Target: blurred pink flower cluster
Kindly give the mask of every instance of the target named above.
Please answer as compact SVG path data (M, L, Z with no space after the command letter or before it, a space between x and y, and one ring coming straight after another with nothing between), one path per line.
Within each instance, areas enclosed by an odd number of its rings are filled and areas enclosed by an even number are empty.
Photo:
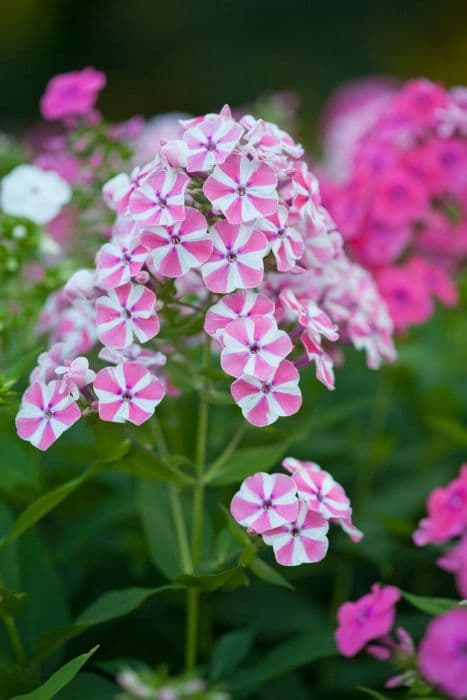
M436 487L430 494L427 501L427 516L419 522L419 527L412 538L417 546L424 546L430 544L443 544L455 538L459 538L457 542L438 559L437 563L439 567L454 574L458 590L461 596L467 599L467 463L461 466L459 475L444 487Z
M315 563L325 558L328 548L328 537L329 523L339 524L354 542L360 541L363 535L352 523L352 509L348 498L343 488L325 471L318 464L311 462L305 462L288 457L282 463L292 476L260 472L245 479L231 501L231 514L237 522L248 529L249 534L260 535L266 544L272 546L277 562L284 566L295 566L306 563Z
M346 88L332 100L325 125L325 143L327 147L323 165L323 199L345 240L347 249L352 257L374 273L380 291L388 304L396 329L402 332L411 325L425 322L432 315L435 298L446 305L456 304L455 274L467 254L467 90L463 88L447 89L443 86L425 79L415 79L398 88L388 81L367 81Z
M333 222L321 201L318 180L302 159L303 148L275 124L247 115L235 120L227 106L220 111L180 122L181 138L161 140L152 160L128 173L122 171L103 185L103 198L116 216L110 240L97 251L95 269L77 271L67 285L48 300L40 322L40 332L48 332L51 346L31 378L36 385L26 392L18 419L19 434L43 450L81 413L74 398L66 392L66 413L62 415L62 383L56 384L56 369L76 360L99 344L98 357L112 365L101 368L90 386L77 386L87 411L97 409L102 420L140 424L151 416L166 390L174 391L160 367L188 347L209 341L220 354L221 368L234 379L230 392L247 420L255 426L269 425L280 417L292 415L300 409L299 369L313 362L317 378L330 389L334 388L333 361L338 338L366 351L369 366L376 369L382 361L394 359L391 319L371 277L363 268L347 259ZM204 335L181 336L178 349L163 336L176 320L188 322L190 317L204 321Z

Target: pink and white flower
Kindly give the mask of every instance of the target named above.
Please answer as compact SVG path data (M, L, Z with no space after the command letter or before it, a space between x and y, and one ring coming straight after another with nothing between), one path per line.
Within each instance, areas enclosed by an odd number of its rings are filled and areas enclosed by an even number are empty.
M327 536L329 527L328 523L322 515L309 509L306 505L302 504L295 522L289 522L263 534L264 541L273 547L275 557L278 563L284 566L295 566L306 563L315 563L321 561L326 556L329 542Z
M165 393L162 383L144 367L137 362L125 362L114 367L108 367L99 371L94 382L93 387L98 399L98 406L99 416L102 420L121 423L127 421L139 426L153 415L156 407L162 399Z
M263 260L268 250L268 243L263 233L248 225L231 224L226 221L220 221L211 228L210 232L214 247L211 257L202 267L202 275L206 286L211 292L226 293L231 292L238 288L247 289L258 286L263 278L264 270Z
M334 390L335 386L334 365L332 357L324 350L314 334L310 333L306 330L301 336L301 340L304 346L308 360L315 363L315 374L317 379L330 390Z
M134 219L147 226L170 226L178 221L182 221L185 217L185 191L189 182L189 177L183 173L173 168L163 168L156 166L138 185L131 195L129 201L129 212Z
M109 291L107 296L100 297L96 302L96 311L97 333L102 343L112 348L123 348L132 344L134 335L142 343L146 342L159 333L160 326L158 317L155 310L156 296L151 290L143 286L132 283L127 283Z
M307 163L301 162L295 166L293 181L294 189L293 206L299 213L311 215L315 207L320 204L320 196L318 179L308 168Z
M187 207L185 219L167 227L159 226L142 231L141 241L148 251L152 269L162 275L169 277L179 277L187 273L191 268L198 267L207 261L212 252L213 244L207 233L207 223L205 217L194 208Z
M236 380L231 387L231 393L235 401L240 407L245 418L252 424L259 427L265 426L275 422L280 416L289 416L295 414L300 408L302 401L301 393L298 385L299 381L299 372L293 364L287 360L283 360L277 369L264 382L251 375L244 375Z
M96 259L97 280L99 285L104 289L109 290L128 282L139 273L145 262L147 255L145 247L140 244L136 240L124 242L117 239L103 245L97 254Z
M60 381L54 380L47 384L42 382L34 382L24 393L19 411L16 417L16 426L18 434L22 439L28 441L40 450L45 451L59 438L61 434L79 420L81 412L73 397L68 393L62 391Z
M270 242L272 252L276 260L277 268L280 272L290 271L295 267L296 263L303 255L305 248L303 237L297 228L290 222L287 207L280 205L276 213L268 217L258 224L258 228L264 233Z
M211 169L217 164L222 164L235 148L244 131L242 127L231 118L229 109L224 108L220 114L209 114L186 130L182 138L188 146L187 168L188 172L203 172Z
M74 400L78 400L80 396L80 390L93 382L96 376L95 372L89 368L89 362L87 358L83 357L78 357L72 360L65 360L63 365L58 366L55 370L56 375L62 376L61 387L61 391L70 393Z
M301 468L294 471L292 477L296 485L298 494L300 499L307 504L310 509L319 512L327 520L335 518L345 518L351 514L351 509L350 502L344 490L333 478L329 473L323 470L316 465L308 466L307 462L303 462Z
M233 516L237 522L246 527L253 533L260 534L275 528L295 521L298 515L299 505L296 487L292 478L282 474L271 474L260 472L243 480L239 491L234 495L230 509Z
M277 177L272 168L263 162L251 159L239 154L232 154L221 164L216 166L213 172L203 185L203 192L215 209L222 211L230 223L235 224L243 223L274 214L278 209Z
M223 297L207 311L205 319L204 330L210 335L220 340L222 337L222 333L227 325L238 318L245 318L257 315L273 318L275 305L269 298L264 295L255 293L249 290L241 290L232 294Z
M336 341L338 338L338 327L332 321L328 314L321 309L314 300L299 301L292 289L288 288L281 292L280 299L293 313L297 315L299 324L318 337L324 336L331 341Z
M98 357L108 362L119 364L129 361L134 361L153 372L157 369L166 365L167 359L165 355L161 352L155 352L146 349L137 344L133 344L125 348L117 349L104 346L99 352Z
M232 321L225 328L222 335L223 348L221 352L221 365L224 371L234 377L238 377L244 374L253 376L263 381L276 369L284 358L292 351L293 345L287 333L278 329L276 321L272 318L257 315Z

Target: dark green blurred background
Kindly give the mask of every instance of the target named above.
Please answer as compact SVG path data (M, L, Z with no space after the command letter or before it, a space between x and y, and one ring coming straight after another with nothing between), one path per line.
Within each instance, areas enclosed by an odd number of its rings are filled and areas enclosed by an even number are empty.
M37 101L47 80L53 74L93 64L109 74L109 83L100 105L109 118L122 118L138 112L147 116L177 108L195 113L220 106L227 101L234 105L252 101L260 93L282 89L296 90L303 98L303 113L314 118L327 94L342 81L366 74L392 74L404 78L420 74L452 83L467 83L467 3L462 0L391 0L375 1L351 0L197 0L7 0L0 0L0 128L17 129L37 119Z

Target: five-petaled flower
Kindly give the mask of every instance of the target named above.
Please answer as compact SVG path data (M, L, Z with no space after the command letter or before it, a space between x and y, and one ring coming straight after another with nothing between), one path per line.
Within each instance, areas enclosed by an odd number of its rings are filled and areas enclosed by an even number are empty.
M282 474L271 474L260 472L243 480L240 490L234 496L231 503L231 512L235 520L255 534L260 534L285 524L295 521L298 515L299 505L295 483L289 476Z
M157 166L151 171L138 184L129 197L129 211L132 217L143 225L148 226L170 226L178 221L182 221L185 217L185 191L189 181L189 177L176 169Z
M328 523L322 515L309 509L306 505L302 503L295 521L284 524L263 534L264 541L273 547L275 557L278 563L284 566L297 566L301 564L318 562L325 558L328 548L328 540L327 535L329 527Z
M163 398L165 391L162 383L154 375L138 362L124 362L114 367L108 367L98 371L93 387L98 399L98 406L99 416L102 420L121 423L127 421L140 425L153 415L156 407Z
M115 239L110 242L103 245L96 256L97 283L106 290L112 289L128 282L138 274L144 265L147 255L146 248L135 239L127 241Z
M227 158L221 165L217 165L212 173L203 186L203 192L215 209L222 211L229 222L233 224L245 223L256 219L274 214L278 209L277 177L272 168L264 162L253 160L235 152Z
M96 302L96 312L97 334L103 344L115 348L123 348L132 344L134 335L142 343L146 342L159 332L159 320L155 310L156 298L154 292L144 286L131 283L127 283L109 291L107 296L100 297Z
M243 127L231 118L230 110L226 105L219 115L215 114L208 114L201 121L195 120L194 124L184 132L183 139L188 146L187 165L188 172L203 172L211 169L217 164L222 164L235 148L244 131Z
M223 332L227 325L238 318L245 318L257 315L265 317L273 318L275 307L274 302L264 295L256 293L250 290L242 290L225 296L221 299L208 310L205 318L204 331L221 341Z

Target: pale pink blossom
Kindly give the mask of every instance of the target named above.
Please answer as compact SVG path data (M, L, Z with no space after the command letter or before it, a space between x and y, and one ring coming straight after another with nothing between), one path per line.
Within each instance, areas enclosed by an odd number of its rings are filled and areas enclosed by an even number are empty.
M226 373L237 378L244 374L252 376L263 381L278 367L281 362L292 350L292 343L287 333L279 329L275 320L271 318L256 315L250 317L237 319L231 322L224 328L222 336L221 366Z
M79 269L70 277L63 288L64 295L70 303L79 298L86 299L93 299L99 292L96 287L96 274L94 270L84 269Z
M99 352L98 357L108 362L119 364L129 361L134 361L153 372L166 365L167 359L165 354L161 352L154 352L142 347L137 344L133 344L125 348L117 349L104 346Z
M200 212L193 208L187 206L185 219L170 226L156 226L149 229L144 228L141 237L141 241L149 253L151 268L163 276L172 277L179 277L184 275L192 268L198 267L207 261L213 251L213 244L207 232L207 223L205 218Z
M70 393L74 400L78 400L80 396L80 389L84 388L89 384L93 382L96 376L95 372L89 368L89 362L87 358L83 357L78 357L72 360L66 359L63 365L59 365L55 370L56 375L62 376L61 387L61 391Z
M266 381L262 381L251 375L244 375L236 380L231 387L231 392L235 401L240 407L245 418L252 424L259 427L265 426L275 422L279 417L293 415L299 411L302 401L301 393L298 385L299 381L299 373L295 366L287 360L283 360L277 369L268 377Z
M108 367L99 371L94 382L93 387L98 399L98 406L99 416L102 420L121 423L127 421L140 425L151 417L164 395L164 388L161 382L143 366L136 362L125 362L114 367Z
M155 294L146 287L129 282L114 289L109 290L108 294L99 298L96 302L96 312L97 334L103 344L115 348L123 348L132 344L134 335L143 344L155 336L159 331L160 324L155 310L156 298Z
M129 212L135 220L146 226L170 226L178 221L182 221L185 217L185 191L189 182L189 177L183 173L173 168L164 168L156 166L154 170L150 171L131 193L129 200Z
M232 154L221 165L217 165L212 173L203 185L203 192L215 209L220 210L231 224L245 223L256 219L274 214L278 207L277 177L272 169L266 163L253 160L239 154Z
M213 244L213 251L211 256L202 268L203 279L207 288L213 292L228 293L238 289L246 289L258 286L263 278L264 268L263 260L268 250L267 240L263 233L249 225L230 224L226 221L220 221L211 228L210 233Z
M249 290L240 290L240 291L224 296L207 311L204 326L204 330L210 335L221 341L223 331L230 322L239 318L246 318L258 315L264 317L273 317L276 304L263 294L257 294Z
M239 491L233 497L230 508L232 514L235 520L255 534L260 534L277 527L295 521L298 515L299 505L296 488L293 480L288 476L281 474L271 474L260 472L243 480Z
M326 556L329 545L327 535L329 526L327 522L319 513L309 510L306 505L302 503L295 521L286 523L276 528L263 533L263 538L265 542L273 547L275 557L278 563L284 566L297 566L302 564L319 562Z
M72 396L62 390L60 381L56 380L46 383L34 381L25 392L22 398L20 409L16 417L16 426L18 434L22 439L28 441L40 450L45 451L59 438L62 433L73 425L81 417L81 411Z

